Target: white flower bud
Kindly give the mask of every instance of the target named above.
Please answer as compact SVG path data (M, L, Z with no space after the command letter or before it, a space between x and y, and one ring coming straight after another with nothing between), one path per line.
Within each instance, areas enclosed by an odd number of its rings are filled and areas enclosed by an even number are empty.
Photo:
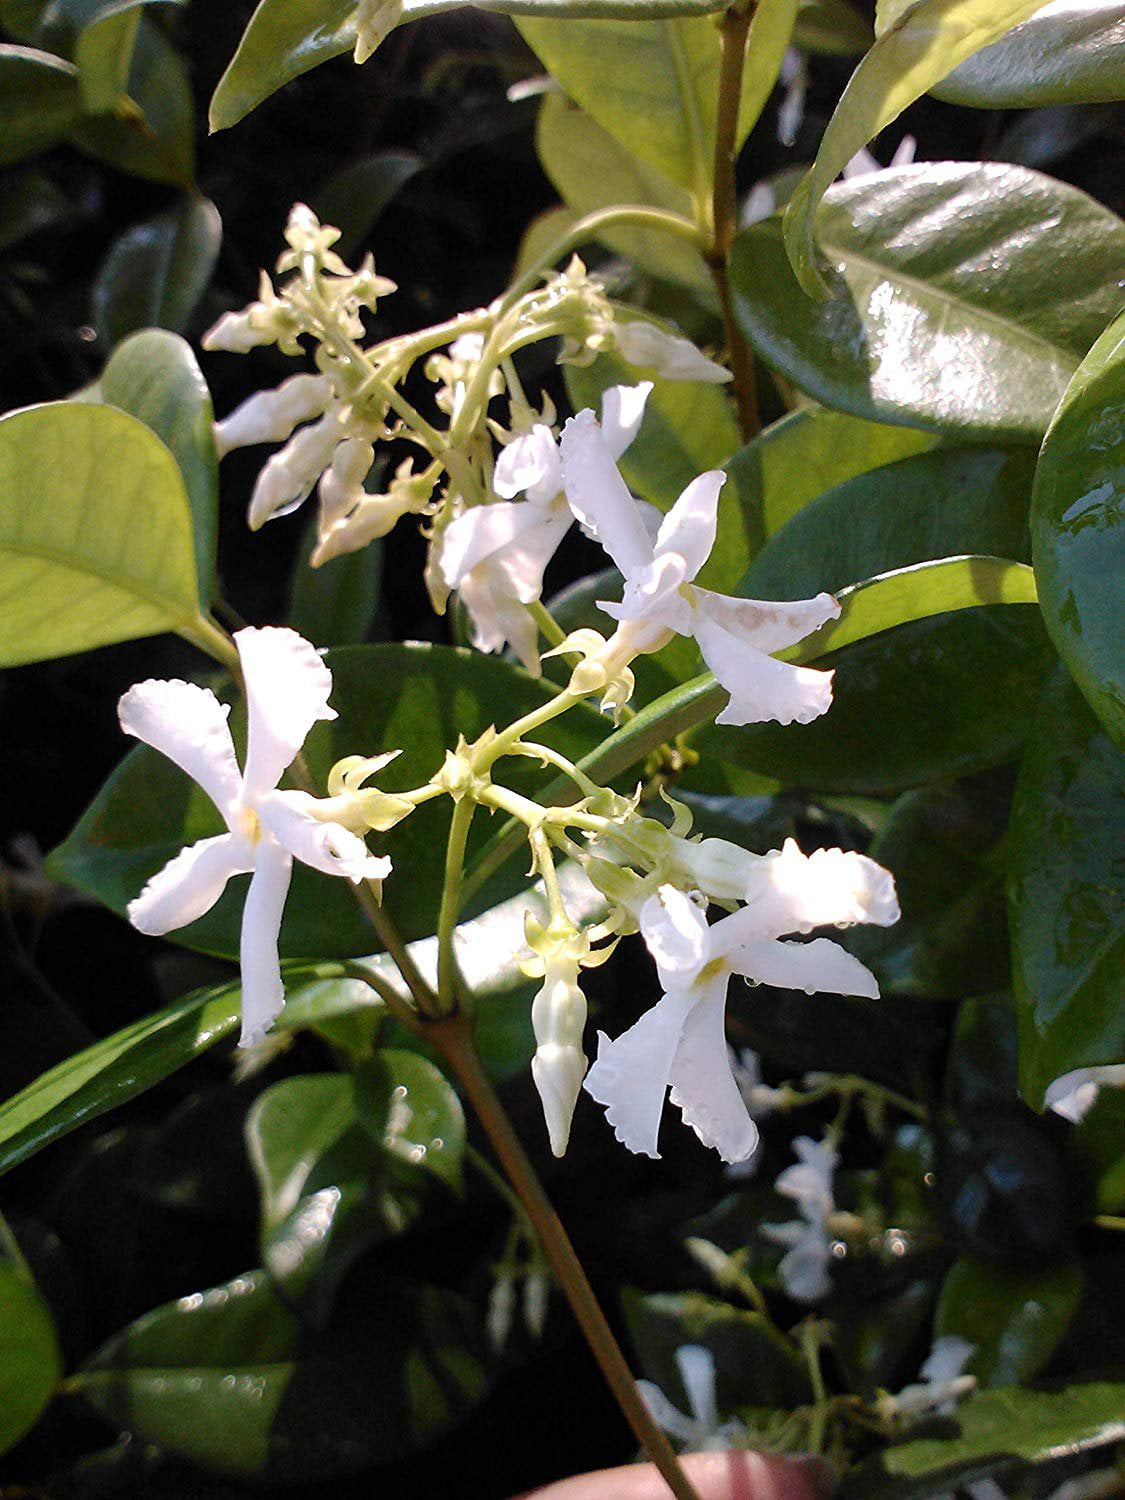
M533 1081L541 1097L553 1155L563 1157L568 1142L572 1117L588 1064L581 1046L587 1011L585 998L577 982L581 961L590 956L589 938L555 919L546 930L529 922L527 939L543 964L543 983L532 1004L532 1024L538 1047L532 1062Z
M259 392L244 402L213 428L219 458L237 448L268 442L286 442L298 425L324 414L333 398L332 382L324 375L297 374L271 390Z
M248 525L256 531L265 521L293 510L308 496L317 480L331 461L342 434L337 412L331 410L318 421L301 429L283 448L269 459L258 476L249 506Z
M640 367L652 369L667 379L722 383L731 380L731 372L707 358L688 339L667 333L650 323L639 320L627 323L615 322L612 328L612 336L617 349L628 362Z
M321 477L318 490L320 502L320 529L322 533L341 519L349 515L365 498L363 483L374 461L374 448L360 437L343 440L336 448L330 465Z

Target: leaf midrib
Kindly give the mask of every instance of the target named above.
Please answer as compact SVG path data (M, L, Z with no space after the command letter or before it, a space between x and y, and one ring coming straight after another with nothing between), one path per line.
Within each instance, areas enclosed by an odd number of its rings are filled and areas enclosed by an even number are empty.
M44 562L108 584L123 593L133 595L152 605L173 620L195 623L196 611L175 604L167 597L112 569L100 570L70 559L63 559L55 552L37 546L16 544L5 538L0 541L0 557L7 553Z

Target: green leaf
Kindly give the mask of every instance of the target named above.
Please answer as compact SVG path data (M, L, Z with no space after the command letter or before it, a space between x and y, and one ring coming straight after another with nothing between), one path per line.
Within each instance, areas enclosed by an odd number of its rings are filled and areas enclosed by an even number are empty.
M1010 1108L1018 1092L1018 1044L1014 1003L1008 992L966 997L958 1008L944 1085L945 1097L951 1109L959 1116Z
M1096 342L1069 385L1045 438L1036 474L1031 517L1033 555L1045 621L1052 640L1092 709L1119 744L1125 745L1125 653L1121 633L1121 579L1125 563L1125 318L1122 314Z
M1120 752L1093 718L1074 684L1060 672L1046 690L1018 780L1013 805L1007 871L1014 981L1020 1036L1020 1083L1025 1099L1039 1109L1049 1082L1076 1068L1121 1062L1125 1057L1125 912L1119 860L1125 833L1125 765Z
M211 280L223 231L219 214L209 199L185 197L176 209L129 228L113 242L92 287L93 320L105 342L112 347L132 332L152 326L182 332Z
M674 1357L676 1349L685 1344L701 1344L713 1353L716 1372L716 1403L719 1414L728 1415L744 1405L794 1406L810 1398L807 1372L792 1342L757 1312L746 1311L697 1292L649 1295L627 1292L623 1299L627 1326L644 1374L684 1413L693 1409L685 1390Z
M370 629L380 601L384 562L383 547L378 539L361 550L336 557L314 570L308 563L317 541L317 524L315 519L307 528L294 568L290 588L289 624L301 634L323 647L363 643Z
M90 114L113 113L120 97L127 93L129 75L141 14L139 5L107 11L82 28L77 40L74 57L79 69L80 90L84 111Z
M589 116L559 92L545 95L538 117L536 144L542 166L565 203L579 216L616 204L647 205L690 217L692 210L690 195L658 170L637 158ZM686 286L706 305L718 307L713 285L700 251L680 238L657 230L622 225L599 232L598 238L616 254L623 255L654 276ZM587 372L568 365L567 374Z
M1120 7L1101 0L1070 0L1064 5L1052 5L1029 17L1002 39L974 55L930 90L937 97L950 103L987 108L1026 108L1045 105L1093 102L1113 102L1125 98L1125 28Z
M338 719L314 727L304 751L314 781L322 787L330 767L345 755L403 748L403 754L378 777L386 791L420 786L441 767L444 754L462 732L471 740L494 723L503 725L543 702L555 691L504 661L475 652L417 644L344 647L329 653ZM166 758L142 746L132 751L104 787L71 836L52 856L53 871L121 913L149 876L186 844L222 829L220 817L204 793ZM407 940L434 933L443 875L449 808L444 798L419 808L394 829L389 841L396 867L384 884L384 901ZM347 881L331 879L297 864L280 937L283 957L321 958L363 955L378 946ZM238 951L244 882L236 878L207 917L174 935L183 944L231 957ZM604 719L595 709L579 709L544 730L543 739L576 760L604 738ZM504 782L528 795L537 789L542 774L530 763L514 762L504 770ZM495 903L520 886L514 876L485 893L474 911ZM489 825L481 815L474 825L473 851L486 841ZM235 712L236 736L242 716Z
M870 25L853 7L848 0L799 0L796 22L792 38L792 45L802 50L841 56L850 56L867 51L874 39Z
M0 420L0 489L6 498L0 525L0 595L4 600L0 661L14 665L171 630L193 636L199 620L190 505L174 457L149 428L135 418L107 406L59 402L17 411Z
M1002 870L997 846L1004 833L1008 801L995 787L973 783L953 783L907 793L895 806L867 852L894 874L903 916L890 929L858 928L847 934L847 946L875 973L883 994L947 997L1007 985L1009 973Z
M774 534L788 520L812 500L845 481L934 447L938 439L931 433L872 422L810 404L794 411L768 426L725 464L730 482L736 488L744 514L761 517L762 542ZM730 576L715 577L714 588L734 588L761 542L735 566L735 548L723 553L723 574L731 566Z
M190 81L182 58L157 26L142 16L137 29L126 91L120 95L111 112L87 115L73 130L73 140L82 150L133 176L191 189L194 181L194 108Z
M338 170L312 199L312 206L321 222L334 225L341 230L341 237L335 247L337 253L350 264L363 248L368 236L388 205L407 182L425 167L422 157L411 151L383 150L361 158Z
M385 1050L358 1069L354 1079L355 1112L363 1129L382 1151L418 1171L433 1175L457 1192L461 1189L465 1133L464 1114L457 1094L441 1070L426 1059L406 1051Z
M316 66L356 47L355 0L260 0L234 56L217 87L209 109L212 132L231 127L282 86ZM555 19L560 17L607 16L645 18L662 15L698 14L721 9L726 0L476 0L474 8ZM465 0L403 0L400 24L463 7Z
M208 608L214 584L219 494L218 467L213 434L213 412L210 395L191 346L178 336L155 328L129 336L114 352L95 386L82 398L99 400L141 420L165 443L178 464L190 506L200 609Z
M33 168L26 168L6 174L0 186L0 253L47 228L64 223L75 216L75 208L70 198L45 174Z
M1062 1453L1075 1454L1125 1437L1121 1414L1125 1407L1125 1383L1075 1383L1056 1393L1011 1389L982 1392L961 1403L954 1414L939 1421L933 1437L917 1437L885 1449L875 1458L850 1471L838 1494L842 1500L922 1500L938 1490L984 1477L1017 1461L1043 1462Z
M32 1428L54 1393L63 1372L62 1359L51 1313L36 1286L20 1268L8 1261L0 1260L0 1454L7 1452Z
M1022 1271L963 1257L954 1264L943 1281L935 1318L935 1337L959 1336L975 1346L964 1371L975 1376L982 1387L1019 1385L1031 1381L1048 1362L1066 1332L1082 1296L1082 1274L1079 1262L1068 1262L1048 1268Z
M105 1417L171 1453L209 1470L294 1484L341 1475L405 1456L448 1430L485 1394L486 1382L473 1315L465 1302L452 1293L383 1274L342 1305L326 1330L303 1330L259 1270L221 1286L169 1303L140 1318L104 1345L70 1383Z
M822 403L863 417L943 431L1038 442L1086 351L1118 310L1117 280L1125 250L1125 227L1115 215L1078 191L1025 168L995 163L940 163L891 170L834 187L826 196L818 231L830 263L831 300L822 303L803 298L785 254L777 218L752 226L737 237L730 274L736 317L761 357Z
M382 1051L353 1077L336 1073L284 1079L261 1094L246 1120L247 1145L261 1188L261 1239L264 1264L289 1298L307 1300L311 1287L316 1296L310 1308L324 1320L340 1279L356 1256L372 1243L403 1232L420 1216L434 1178L459 1189L465 1126L459 1100L442 1073L427 1060L411 1052Z
M785 213L785 243L799 282L810 296L829 296L831 288L817 269L813 221L826 190L855 154L909 105L969 57L1001 36L1039 7L1044 0L925 0L901 8L857 67L825 131L813 166ZM835 253L825 244L829 257Z
M77 68L62 59L30 47L0 44L0 116L4 121L4 130L0 142L0 163L8 164L50 148L66 138L81 116L82 111Z

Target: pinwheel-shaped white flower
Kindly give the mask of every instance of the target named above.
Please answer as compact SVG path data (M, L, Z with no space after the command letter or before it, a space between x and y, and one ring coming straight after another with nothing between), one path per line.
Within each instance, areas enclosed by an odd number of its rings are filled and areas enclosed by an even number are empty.
M474 644L482 651L498 652L509 642L530 674L540 674L536 626L525 606L540 599L545 569L574 520L563 493L562 467L555 437L545 421L514 437L499 453L492 482L500 502L472 508L451 522L440 535L437 564L446 587L458 590L472 620ZM639 428L652 382L609 388L602 398L603 440L616 459L626 450Z
M735 1418L721 1424L718 1417L717 1374L714 1355L703 1345L682 1345L675 1350L676 1366L688 1400L690 1415L682 1414L654 1382L637 1380L637 1387L652 1417L662 1429L678 1440L689 1451L722 1451L743 1446L748 1442L749 1435L744 1425Z
M894 923L899 914L892 876L868 857L831 848L805 857L792 839L782 848L755 861L743 907L710 927L700 906L676 887L665 885L641 907L640 926L665 992L661 1000L613 1043L600 1033L598 1058L586 1078L584 1088L603 1105L619 1139L630 1149L656 1158L658 1130L666 1089L700 1139L729 1162L741 1161L755 1149L758 1133L734 1078L725 1037L725 999L731 974L775 986L875 998L879 990L872 974L839 944L821 937L808 942L778 941L783 933L805 933L825 924Z
M252 873L243 913L240 954L242 977L242 1046L259 1041L285 1003L276 945L294 857L320 871L358 881L383 879L390 871L390 860L370 855L360 836L338 822L339 804L323 802L303 792L275 790L315 721L337 717L327 703L332 685L331 673L313 646L290 629L248 628L235 633L248 703L248 735L245 769L239 770L227 720L229 711L210 690L179 680L149 680L133 686L118 703L122 729L167 756L201 786L221 813L228 832L189 845L154 876L127 909L131 923L147 935L161 935L197 920L213 907L232 875Z
M841 607L827 592L809 600L777 603L727 597L697 586L692 582L710 555L716 537L718 496L726 476L720 471L708 471L691 482L665 517L653 544L638 507L618 471L613 453L591 410L584 410L566 424L560 443L567 500L578 519L601 543L625 578L624 597L619 605L599 600L599 606L621 623L607 651L627 657L658 650L676 633L695 637L705 661L732 699L715 722L735 725L770 720L807 723L827 710L831 701L832 673L794 666L774 660L768 653L793 644L838 615Z
M779 1278L788 1295L797 1301L809 1304L822 1300L832 1290L828 1269L832 1256L828 1219L835 1210L833 1191L834 1175L838 1160L837 1152L829 1139L819 1142L803 1135L792 1142L799 1162L780 1172L775 1185L777 1192L796 1201L801 1218L783 1223L762 1225L762 1233L775 1242L787 1247L787 1252L779 1264Z

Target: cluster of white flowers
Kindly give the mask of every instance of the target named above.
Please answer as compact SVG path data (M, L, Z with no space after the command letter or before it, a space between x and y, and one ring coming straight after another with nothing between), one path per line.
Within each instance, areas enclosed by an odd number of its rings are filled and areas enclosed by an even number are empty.
M834 1145L828 1139L818 1142L805 1135L794 1139L793 1146L800 1161L782 1171L776 1182L776 1191L795 1200L800 1214L799 1219L780 1224L763 1224L762 1232L776 1243L786 1246L787 1251L779 1266L781 1282L788 1295L797 1301L810 1304L823 1300L831 1290L829 1268L832 1258L832 1239L827 1224L835 1209L833 1187L838 1155Z

